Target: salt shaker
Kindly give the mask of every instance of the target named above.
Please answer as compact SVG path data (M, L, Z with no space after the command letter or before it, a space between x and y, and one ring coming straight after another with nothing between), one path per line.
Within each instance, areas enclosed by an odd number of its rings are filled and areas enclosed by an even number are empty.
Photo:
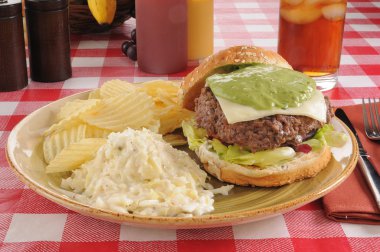
M21 0L0 0L0 92L5 91L15 91L23 88L28 85L25 46L23 29Z
M42 82L53 82L62 81L70 78L72 74L70 58L70 42L68 16L68 0L25 0L25 11L27 24L29 51L30 72L32 80Z

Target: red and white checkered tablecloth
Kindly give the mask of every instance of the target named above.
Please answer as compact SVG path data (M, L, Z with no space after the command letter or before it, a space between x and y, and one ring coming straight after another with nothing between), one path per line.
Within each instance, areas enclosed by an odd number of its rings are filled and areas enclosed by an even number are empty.
M135 63L125 58L120 49L121 43L128 39L130 31L134 26L134 21L130 20L122 26L109 33L78 36L72 36L71 50L73 73L73 78L59 83L42 83L30 82L26 89L15 92L0 93L0 251L160 251L380 251L380 226L344 224L331 221L326 218L319 200L293 211L273 218L248 224L220 228L191 230L161 230L138 228L110 223L83 216L62 207L40 196L23 185L11 171L5 157L5 148L7 139L12 128L25 116L44 105L71 94L97 87L106 80L116 78L137 82L159 78L166 79L179 79L188 73L194 66L191 66L184 72L167 76L157 76L140 72ZM336 88L325 93L331 98L333 106L340 106L358 103L362 97L380 97L380 1L349 0L339 78L339 83ZM238 44L251 44L275 50L277 45L278 15L278 0L215 0L215 50Z

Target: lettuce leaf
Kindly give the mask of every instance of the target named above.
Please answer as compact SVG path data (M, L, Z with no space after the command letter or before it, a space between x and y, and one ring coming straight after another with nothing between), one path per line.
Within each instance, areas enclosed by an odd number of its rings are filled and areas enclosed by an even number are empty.
M284 161L292 159L296 154L294 150L290 147L283 147L277 148L273 150L263 151L253 153L237 145L225 145L217 139L214 139L208 142L207 134L205 129L196 127L194 121L184 121L182 124L183 134L187 137L189 148L193 151L200 147L203 143L209 142L213 151L217 153L220 158L228 162L243 165L254 165L259 167L263 167L271 165L278 164Z
M183 133L187 139L189 145L189 149L194 151L196 149L201 145L207 141L207 135L206 130L202 128L198 128L194 126L194 122L192 121L183 121L182 126Z
M303 144L307 144L311 146L314 152L315 151L319 151L323 146L327 145L331 147L342 147L347 141L348 140L348 136L342 132L335 131L334 126L330 124L326 124L321 128L320 128L314 136L314 137L304 142L303 143Z
M312 151L320 151L325 144L319 140L313 138L311 139L310 139L306 141L302 142L302 144L306 144L312 147Z
M229 145L227 146L217 139L207 140L207 133L205 129L196 127L194 121L184 121L182 124L183 134L187 137L189 148L193 151L197 149L203 144L207 142L213 151L217 153L220 158L228 162L243 165L254 165L263 168L267 166L279 164L292 159L297 154L292 147L281 147L270 150L262 151L253 153L243 147L236 145ZM328 145L332 147L340 147L344 145L348 138L344 133L335 131L331 124L325 124L322 128L318 130L314 137L302 143L311 146L313 151L319 151L324 145Z
M296 155L295 151L290 147L282 147L271 150L263 151L253 153L237 145L230 145L226 146L217 139L213 139L211 142L212 147L219 157L224 160L233 163L243 165L254 165L263 168L263 167L278 164L291 159Z

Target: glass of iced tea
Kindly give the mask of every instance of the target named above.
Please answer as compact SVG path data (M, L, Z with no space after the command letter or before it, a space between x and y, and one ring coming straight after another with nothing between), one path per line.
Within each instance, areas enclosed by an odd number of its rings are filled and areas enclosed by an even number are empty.
M317 82L317 87L321 90L329 90L335 86L337 79L337 71L339 67L345 18L347 0L280 0L280 18L278 48L278 52L292 65L294 69L303 72L312 77Z

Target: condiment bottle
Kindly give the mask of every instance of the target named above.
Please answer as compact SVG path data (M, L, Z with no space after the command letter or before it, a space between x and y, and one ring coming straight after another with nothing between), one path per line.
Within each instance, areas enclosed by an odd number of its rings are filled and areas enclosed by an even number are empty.
M187 0L162 0L158 1L146 0L136 0L135 4L136 8L136 22L137 44L137 55L138 65L141 71L158 74L165 74L179 72L183 70L187 67Z
M62 81L70 78L72 74L70 58L70 42L68 16L68 0L25 0L25 7L28 35L30 69L31 79L35 81L44 82L53 82Z
M213 15L214 11L213 0L188 0L188 60L198 60L206 57L213 54L214 44L214 30L213 28L214 24Z
M0 0L0 91L15 91L24 88L28 83L25 47L22 16L21 0L7 0L9 1Z

